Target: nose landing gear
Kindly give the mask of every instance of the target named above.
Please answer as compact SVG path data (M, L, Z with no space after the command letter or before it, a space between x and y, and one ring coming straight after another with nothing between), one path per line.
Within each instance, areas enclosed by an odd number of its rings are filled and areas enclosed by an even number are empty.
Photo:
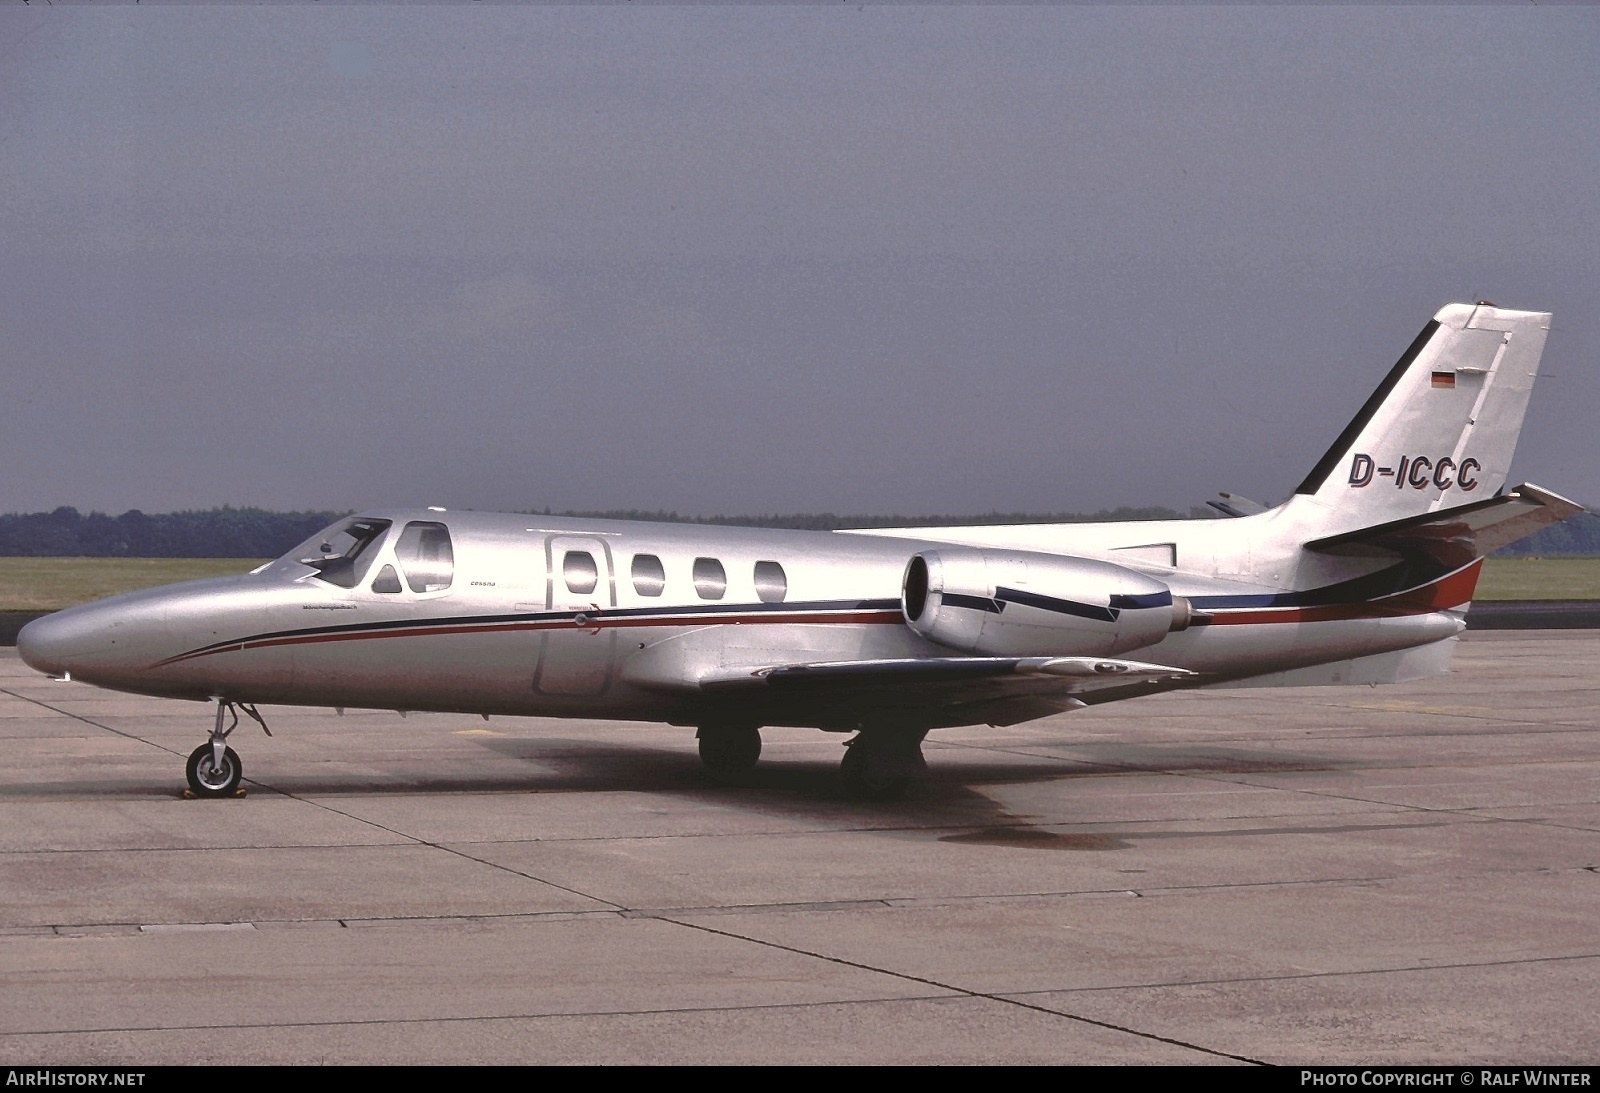
M242 776L242 765L237 755L231 747L222 747L220 758L215 754L216 750L211 742L207 742L196 748L189 757L186 766L186 776L191 792L198 797L222 797L234 795Z
M195 797L216 798L237 795L242 775L242 763L234 750L226 745L226 741L238 724L238 711L242 711L259 725L267 735L272 736L258 710L251 704L223 699L218 697L215 722L208 741L191 752L186 765L186 776L190 791ZM231 716L231 721L224 730L223 723L225 713Z

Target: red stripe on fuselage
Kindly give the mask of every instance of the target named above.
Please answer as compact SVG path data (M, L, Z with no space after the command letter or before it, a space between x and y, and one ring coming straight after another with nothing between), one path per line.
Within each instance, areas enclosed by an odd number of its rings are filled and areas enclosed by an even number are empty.
M1472 599L1482 566L1482 559L1479 559L1431 584L1394 596L1390 602L1402 602L1421 611L1447 610L1467 604Z
M1410 616L1455 608L1470 602L1481 570L1482 559L1420 587L1374 600L1357 603L1275 608L1224 609L1212 611L1209 618L1194 620L1197 625L1243 625L1337 621Z
M574 619L450 624L294 635L257 639L246 639L220 647L180 654L160 663L170 665L219 653L278 647L389 638L494 633L518 631L580 631L594 633L606 628L671 627L698 627L706 625L761 625L811 623L834 624L881 624L903 622L899 611L818 612L755 614L699 615L641 618L626 617L606 618L603 612L585 616L581 624Z

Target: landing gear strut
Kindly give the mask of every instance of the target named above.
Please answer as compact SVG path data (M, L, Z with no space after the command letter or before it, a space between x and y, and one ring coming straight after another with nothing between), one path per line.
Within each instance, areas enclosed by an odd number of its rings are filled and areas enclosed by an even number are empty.
M213 798L235 795L242 776L242 764L238 756L225 742L238 725L238 709L242 711L271 735L261 715L253 705L219 698L214 726L208 741L194 750L189 757L186 766L186 775L189 787L195 796ZM232 716L226 730L223 724L225 713Z
M840 768L841 781L847 795L862 800L893 800L903 796L912 781L925 776L927 767L921 752L921 744L927 730L883 729L864 729L846 744L847 750Z
M731 781L749 773L755 766L761 753L762 743L758 727L746 725L702 725L697 730L699 753L707 774L717 781Z

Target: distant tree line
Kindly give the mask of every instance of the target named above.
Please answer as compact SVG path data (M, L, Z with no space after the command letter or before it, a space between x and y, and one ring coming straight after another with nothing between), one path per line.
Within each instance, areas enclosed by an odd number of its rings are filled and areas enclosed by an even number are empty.
M282 554L346 514L328 511L278 513L255 508L231 508L149 515L134 509L115 517L64 506L47 513L0 515L0 556L175 557L269 558ZM1196 507L1185 513L1159 507L1120 508L1089 513L990 513L968 516L932 515L910 516L812 514L683 516L675 512L631 510L553 512L547 507L536 514L598 519L640 520L808 530L872 527L950 526L1218 518L1210 508ZM1497 552L1502 555L1600 555L1600 517L1585 512Z
M1041 513L993 512L969 516L933 515L909 516L812 514L739 516L686 516L667 511L622 510L553 512L547 507L541 514L603 519L638 520L809 530L836 530L844 528L993 525L998 524L1073 523L1223 518L1208 506L1192 506L1186 513L1153 505L1149 507L1122 507L1090 513ZM1496 556L1600 555L1600 516L1584 512L1495 552Z
M177 557L267 558L282 554L344 515L336 512L275 513L255 508L225 508L151 515L134 509L115 517L97 512L82 514L73 507L59 507L52 512L0 515L0 556Z
M649 521L824 531L848 528L878 528L932 526L972 526L1004 524L1070 523L1215 518L1220 515L1209 507L1193 507L1186 513L1161 507L1123 507L1091 513L1047 513L991 512L974 515L839 515L832 513L695 516L662 510L650 511L633 509L554 512L547 507L536 514L598 519Z
M1600 555L1600 516L1585 511L1561 523L1544 529L1495 553L1500 556Z

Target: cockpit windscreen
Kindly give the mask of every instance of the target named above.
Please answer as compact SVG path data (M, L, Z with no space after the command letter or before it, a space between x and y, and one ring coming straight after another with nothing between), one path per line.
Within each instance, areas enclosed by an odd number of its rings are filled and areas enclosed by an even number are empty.
M360 581L373 552L372 548L391 525L391 521L358 517L345 520L311 538L280 560L297 563L317 571L317 578L341 587L352 588Z

